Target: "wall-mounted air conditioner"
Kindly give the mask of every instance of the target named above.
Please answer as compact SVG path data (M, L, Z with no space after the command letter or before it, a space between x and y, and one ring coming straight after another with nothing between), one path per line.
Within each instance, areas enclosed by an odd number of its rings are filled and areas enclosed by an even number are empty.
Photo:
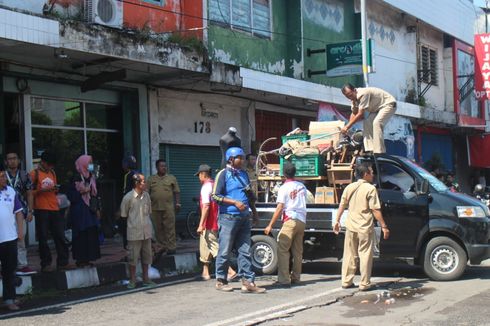
M123 24L123 1L117 0L85 0L85 18L87 22L108 26L116 28L122 28Z

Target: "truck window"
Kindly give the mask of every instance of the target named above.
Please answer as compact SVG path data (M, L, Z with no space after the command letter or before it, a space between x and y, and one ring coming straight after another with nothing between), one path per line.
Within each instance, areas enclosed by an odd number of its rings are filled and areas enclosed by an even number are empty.
M449 190L446 185L439 180L434 176L424 169L413 162L406 158L400 158L401 160L411 168L419 175L423 178L427 180L432 187L437 191L440 192L444 192Z
M414 180L412 176L399 167L395 165L385 162L379 162L378 166L379 170L378 172L380 180L380 188L382 189L399 191L404 193L410 191L414 191Z

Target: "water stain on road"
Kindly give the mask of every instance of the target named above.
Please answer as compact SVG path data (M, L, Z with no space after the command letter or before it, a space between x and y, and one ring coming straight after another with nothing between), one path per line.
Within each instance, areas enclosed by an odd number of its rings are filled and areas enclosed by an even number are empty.
M394 309L407 306L414 302L421 300L436 290L434 288L422 287L404 287L395 289L382 290L367 294L360 292L351 297L344 298L342 301L342 305L351 308L343 316L350 318L369 316L376 316L383 315L390 309Z

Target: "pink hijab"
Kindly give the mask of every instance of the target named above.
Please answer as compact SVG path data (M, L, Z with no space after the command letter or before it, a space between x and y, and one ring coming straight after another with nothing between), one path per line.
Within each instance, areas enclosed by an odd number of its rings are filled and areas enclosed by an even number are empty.
M82 155L76 160L75 164L76 170L85 178L90 178L90 184L86 185L84 180L76 181L75 183L76 191L83 192L81 195L84 202L89 206L90 196L97 196L97 190L96 185L95 178L88 170L88 165L92 160L92 156L88 155Z

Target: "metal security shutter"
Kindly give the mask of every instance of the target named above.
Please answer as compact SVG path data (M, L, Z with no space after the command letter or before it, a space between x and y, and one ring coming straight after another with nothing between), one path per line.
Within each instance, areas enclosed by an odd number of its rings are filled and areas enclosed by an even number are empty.
M160 144L160 158L165 159L168 167L168 173L173 175L177 178L181 191L181 200L182 208L176 219L185 219L188 213L196 209L196 205L192 200L193 197L199 197L200 189L200 183L198 179L194 174L197 170L200 164L206 164L211 165L213 172L220 168L221 158L221 152L219 147L203 146L194 146L174 145Z
M421 160L424 164L429 160L435 155L440 156L444 165L445 170L453 171L454 167L453 162L453 149L452 140L449 135L441 135L426 133L421 133Z

